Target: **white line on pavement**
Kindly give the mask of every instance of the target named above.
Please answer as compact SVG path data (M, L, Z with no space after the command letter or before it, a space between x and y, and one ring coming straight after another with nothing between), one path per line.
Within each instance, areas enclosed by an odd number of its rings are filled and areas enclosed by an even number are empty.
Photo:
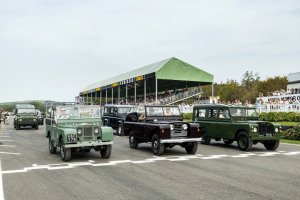
M0 160L0 173L1 171L0 176L0 199L3 200L4 200L4 194L3 187L2 172L2 167L1 158Z
M234 155L209 155L205 156L200 154L193 155L179 156L175 156L161 157L153 156L152 158L148 158L141 160L117 160L109 161L105 163L96 163L92 160L85 162L61 163L42 165L34 164L30 167L26 167L22 169L2 171L2 174L6 174L23 173L34 170L46 169L49 170L57 170L70 169L82 166L102 167L107 166L115 166L125 164L137 164L152 163L164 161L174 162L177 161L186 161L192 159L201 159L206 160L226 158L246 158L254 156L275 156L279 155L292 156L299 155L300 151L296 151L294 152L282 152L284 153L276 152L266 152L246 153Z
M17 146L11 145L4 145L0 144L0 147L10 147L15 148Z
M20 155L20 153L6 152L0 152L0 154L5 154L16 155Z
M0 142L15 142L12 140L0 140Z
M10 136L0 136L1 137L12 137Z

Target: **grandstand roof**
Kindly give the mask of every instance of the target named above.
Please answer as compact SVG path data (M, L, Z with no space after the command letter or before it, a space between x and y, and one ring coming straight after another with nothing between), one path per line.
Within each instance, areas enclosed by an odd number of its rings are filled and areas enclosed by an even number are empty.
M213 75L202 70L196 67L191 65L176 58L172 57L165 60L142 67L114 77L101 81L92 84L85 88L82 92L91 92L100 90L103 88L109 88L113 87L117 85L121 85L121 83L127 80L143 80L147 75L154 74L158 80L167 80L182 81L199 82L205 85L213 83Z

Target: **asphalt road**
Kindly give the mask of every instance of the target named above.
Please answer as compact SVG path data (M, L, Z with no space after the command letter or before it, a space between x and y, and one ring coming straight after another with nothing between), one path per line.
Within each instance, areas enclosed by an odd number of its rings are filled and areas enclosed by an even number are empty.
M226 146L219 142L214 142L210 145L200 145L196 155L187 155L184 149L178 146L167 150L163 156L157 157L152 154L149 144L141 144L137 150L129 148L127 137L115 136L111 158L107 160L100 158L99 152L92 151L88 153L78 153L73 156L71 161L66 163L61 161L59 153L53 155L48 152L48 141L45 137L44 125L38 130L27 129L21 130L14 130L12 124L8 125L2 124L0 128L0 158L2 181L0 179L0 200L3 193L6 200L21 199L119 199L233 199L298 199L300 195L300 169L300 145L281 144L277 151L268 151L260 144L256 145L251 152L242 152L237 149L236 143Z

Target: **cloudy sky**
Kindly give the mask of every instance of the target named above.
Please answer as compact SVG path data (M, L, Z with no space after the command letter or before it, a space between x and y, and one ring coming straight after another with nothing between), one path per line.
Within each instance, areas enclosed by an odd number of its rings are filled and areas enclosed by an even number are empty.
M116 0L112 1L92 0L1 0L0 5L0 102L35 99L68 101L72 101L81 90L90 84L170 57L175 57L180 59L213 74L217 83L229 79L241 80L242 74L246 71L258 72L263 79L277 75L281 76L300 71L300 0L290 0L191 0L187 1L179 0Z

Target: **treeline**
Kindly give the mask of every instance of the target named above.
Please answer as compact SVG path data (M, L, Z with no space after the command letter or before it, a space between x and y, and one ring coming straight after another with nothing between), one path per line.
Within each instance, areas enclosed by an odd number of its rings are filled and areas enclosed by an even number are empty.
M258 97L260 92L266 96L267 94L281 89L286 90L287 85L288 81L286 76L277 76L268 78L262 81L258 73L254 73L251 71L247 71L243 74L241 82L239 82L236 80L227 80L226 83L214 83L214 96L219 96L221 102L233 102L237 100L243 103L249 102L250 103L256 103L256 97ZM211 86L202 86L203 92L203 96L211 96L212 92Z
M40 109L43 113L45 110L45 103L42 101L30 101L26 102L13 102L2 104L0 104L0 112L1 110L4 111L13 112L13 111L15 108L16 104L25 103L31 104L35 106L36 109Z

